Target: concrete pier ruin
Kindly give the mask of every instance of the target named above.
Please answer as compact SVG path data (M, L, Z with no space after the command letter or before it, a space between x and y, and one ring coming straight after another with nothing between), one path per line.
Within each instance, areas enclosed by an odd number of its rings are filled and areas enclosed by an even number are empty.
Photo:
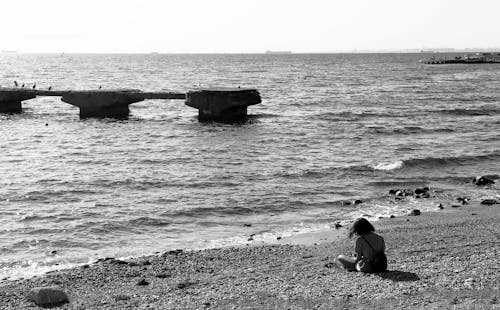
M80 117L83 118L96 117L101 118L106 117L123 118L129 116L129 105L138 102L148 99L185 99L185 94L181 93L149 93L138 90L104 90L100 91L70 91L62 93L61 100L72 105L77 106L80 110Z
M192 91L187 93L171 92L145 92L138 90L67 90L61 91L12 88L0 88L0 113L17 113L22 112L22 101L31 99L41 96L60 96L62 101L78 107L80 111L80 118L96 117L101 118L107 117L118 118L126 118L129 114L129 105L140 101L152 99L183 99L187 105L199 110L198 117L200 121L216 121L227 122L244 120L247 115L247 107L261 102L260 93L254 89L213 89Z
M243 121L247 119L247 107L256 104L261 103L261 98L259 92L255 89L239 89L212 89L193 91L187 93L185 104L199 110L198 117L199 121L236 122Z
M30 92L27 92L23 90L13 89L0 89L0 113L18 113L22 112L22 101L31 99L36 98L36 95Z

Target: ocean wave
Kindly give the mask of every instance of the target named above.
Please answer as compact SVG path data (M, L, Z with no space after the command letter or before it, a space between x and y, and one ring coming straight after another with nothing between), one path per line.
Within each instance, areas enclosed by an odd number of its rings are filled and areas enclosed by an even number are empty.
M455 156L445 157L430 157L406 159L402 160L399 159L392 161L376 163L368 166L373 170L388 171L407 168L412 168L416 167L421 168L429 168L440 167L451 165L464 165L470 163L475 163L483 161L496 161L500 160L500 151L487 154ZM351 167L351 169L356 168L357 171L361 167Z
M354 120L364 118L376 118L393 117L397 117L402 115L396 111L392 112L364 112L342 111L337 112L327 112L319 114L313 115L311 116L316 119L329 120L343 120L341 119Z
M196 179L174 180L154 180L136 179L128 178L123 180L108 180L100 179L89 184L96 187L115 188L124 188L140 190L148 190L152 188L201 188L224 187L236 187L242 185L237 182L223 181L219 179L208 180L206 181Z
M493 153L477 155L452 156L448 157L430 157L407 159L397 159L393 161L389 161L376 163L366 166L360 165L362 166L352 166L348 168L343 168L353 171L366 171L365 168L367 167L370 169L378 171L391 171L408 168L433 168L437 167L442 168L443 166L458 165L465 165L469 163L475 163L485 161L496 161L500 160L500 152L493 152Z
M470 163L476 163L482 161L496 161L500 160L500 152L493 152L493 153L477 155L449 156L451 157L430 157L410 159L403 161L404 166L409 168L414 167L425 167L430 168L447 166L454 165L464 165Z
M397 161L389 162L384 162L375 164L370 166L372 169L377 170L389 171L398 169L404 166L402 165L404 164L402 160L395 160Z
M269 71L267 70L242 70L239 72L244 73L266 73Z
M448 115L461 116L481 116L486 115L491 116L495 115L500 114L500 109L491 107L486 107L482 108L469 108L471 109L464 108L444 109L436 110L432 110L428 112Z
M135 226L148 226L162 227L167 226L171 224L171 222L157 218L157 217L154 218L152 217L145 216L143 217L136 218L129 220L129 224L131 224Z
M397 134L402 135L406 135L426 133L448 133L456 131L451 128L425 128L418 126L413 126L397 127L395 128L393 127L375 126L371 126L367 128L370 133L388 135Z
M398 181L397 180L377 181L368 182L367 184L371 186L378 187L388 187L403 188L420 187L428 185L428 181L426 180L414 179L410 180Z

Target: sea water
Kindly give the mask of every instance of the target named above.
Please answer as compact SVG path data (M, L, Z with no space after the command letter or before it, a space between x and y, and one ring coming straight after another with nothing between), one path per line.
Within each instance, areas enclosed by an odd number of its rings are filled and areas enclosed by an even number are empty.
M129 119L79 119L77 108L62 102L56 97L43 97L23 102L23 114L0 115L0 279L25 277L51 270L86 263L101 257L135 256L179 248L194 249L267 241L304 232L328 229L337 221L346 222L361 216L374 220L381 216L407 214L410 209L434 210L439 202L449 207L459 195L477 199L499 195L498 186L479 189L469 182L476 175L490 174L498 177L500 165L500 64L483 64L430 66L417 62L426 55L413 54L167 55L85 55L63 54L44 55L2 54L0 58L0 86L12 88L14 79L21 85L53 90L129 88L151 91L185 91L210 87L255 87L261 92L262 104L249 107L249 121L242 124L198 123L196 111L179 100L151 100L133 104ZM429 185L432 198L395 200L387 191L397 188L415 188ZM360 205L349 203L357 199L363 201Z

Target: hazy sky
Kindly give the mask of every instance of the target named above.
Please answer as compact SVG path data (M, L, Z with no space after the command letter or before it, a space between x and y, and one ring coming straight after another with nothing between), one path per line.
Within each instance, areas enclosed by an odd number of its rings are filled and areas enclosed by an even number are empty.
M323 52L355 49L395 49L437 47L500 47L500 0L419 0L247 0L44 0L3 0L1 5L2 15L0 19L0 49L28 52L246 52L262 52L266 50L291 50L295 52Z

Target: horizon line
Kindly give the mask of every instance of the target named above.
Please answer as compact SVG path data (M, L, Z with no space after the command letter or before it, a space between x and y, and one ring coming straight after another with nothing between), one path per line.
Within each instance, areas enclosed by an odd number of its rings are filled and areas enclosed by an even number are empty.
M500 47L498 48L431 48L417 49L413 48L405 49L356 49L332 51L299 51L297 52L288 50L253 52L192 52L158 52L154 51L148 52L89 52L67 51L39 51L35 52L27 51L5 50L1 50L0 55L45 54L56 54L65 55L63 54L84 55L116 54L127 55L187 55L191 54L196 55L209 55L226 54L271 55L310 54L366 54L389 53L407 54L418 53L451 53L474 52L500 52Z

